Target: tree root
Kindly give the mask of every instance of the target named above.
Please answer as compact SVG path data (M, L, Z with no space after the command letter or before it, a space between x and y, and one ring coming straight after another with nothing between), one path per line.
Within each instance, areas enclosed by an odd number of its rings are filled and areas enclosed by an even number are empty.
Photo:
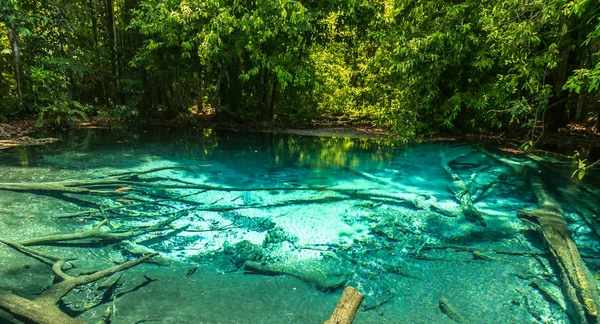
M4 124L0 124L0 138L8 138L18 134L19 133L16 129L9 125Z
M87 284L109 276L113 274L133 267L159 254L157 253L149 254L134 260L86 275L76 276L69 275L64 272L63 268L67 260L43 254L18 243L2 240L2 242L19 251L26 254L36 256L37 258L46 259L46 263L55 262L51 265L54 273L61 281L52 285L38 296L32 300L25 299L7 291L0 291L0 308L19 318L31 323L48 324L60 323L73 324L80 324L84 321L72 318L59 310L57 304L61 298L77 286Z

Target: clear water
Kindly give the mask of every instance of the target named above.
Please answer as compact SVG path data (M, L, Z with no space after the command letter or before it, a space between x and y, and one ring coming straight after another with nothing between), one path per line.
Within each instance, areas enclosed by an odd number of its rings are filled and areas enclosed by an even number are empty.
M400 145L384 140L306 137L292 135L201 130L185 132L160 128L133 133L102 130L75 131L56 144L0 151L0 182L37 183L70 179L90 180L117 173L180 166L142 175L134 180L155 186L126 185L130 190L103 196L66 193L0 191L0 237L16 241L56 233L84 232L104 217L98 212L66 218L55 217L102 207L113 228L124 230L155 223L173 214L184 215L165 228L122 242L99 245L59 245L38 247L49 254L77 257L75 270L102 269L146 251L159 251L162 256L124 272L115 291L101 295L96 284L78 288L63 299L62 309L92 324L101 317L108 304L97 304L116 295L114 324L147 321L170 323L321 323L329 317L345 284L354 286L366 296L354 323L451 323L456 321L440 310L442 296L466 323L569 323L555 270L538 236L516 217L517 210L536 208L536 199L521 174L486 153L496 151L461 142ZM570 165L546 163L537 165L546 186L564 210L575 239L591 271L597 274L600 240L581 216L598 217L599 180L592 173L581 184L570 179ZM0 288L31 299L53 282L50 268L3 245L0 249ZM487 226L483 227L466 220L452 190L456 184L441 163L441 154L448 159L450 168L464 180ZM244 261L256 261L277 268L288 275L275 276L244 272ZM8 315L0 312L0 321L19 323ZM93 188L115 193L116 186ZM198 185L212 186L212 190L199 190ZM158 280L146 283L144 275Z

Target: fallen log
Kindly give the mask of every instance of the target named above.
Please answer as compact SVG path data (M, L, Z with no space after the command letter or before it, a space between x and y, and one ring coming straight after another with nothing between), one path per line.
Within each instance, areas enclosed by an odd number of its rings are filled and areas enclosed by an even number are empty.
M351 324L354 319L358 309L363 301L364 297L358 290L351 286L347 286L344 290L341 297L338 301L338 303L331 316L324 324Z
M72 318L62 312L56 307L48 307L27 299L20 297L9 292L0 292L0 307L9 313L18 317L25 318L34 323L45 324L53 324L57 323L72 324L83 324L84 322L80 320Z
M569 303L571 315L581 323L597 323L600 309L598 288L594 278L583 261L576 244L573 239L562 212L557 202L547 193L541 180L537 175L530 171L529 179L532 189L538 201L538 208L534 210L528 210L520 211L517 216L536 230L540 234L554 259L559 270L564 294Z
M58 219L61 218L73 218L96 213L105 213L109 211L113 211L117 210L126 209L151 205L158 205L164 202L171 201L178 201L186 197L197 195L204 193L206 191L202 190L200 191L191 193L187 193L183 195L157 200L153 200L149 199L140 203L134 203L122 205L114 206L102 206L98 209L91 209L83 211L60 215L51 217ZM144 199L142 197L136 198L137 199Z
M539 233L553 258L555 264L559 271L562 287L562 292L568 304L567 311L575 320L582 324L593 323L598 323L600 306L598 287L594 278L582 259L581 255L568 227L562 210L557 202L547 192L542 181L536 172L536 165L531 161L518 162L486 151L489 155L510 166L518 173L524 175L527 179L537 200L538 209L532 210L525 210L517 212L517 217L529 225Z

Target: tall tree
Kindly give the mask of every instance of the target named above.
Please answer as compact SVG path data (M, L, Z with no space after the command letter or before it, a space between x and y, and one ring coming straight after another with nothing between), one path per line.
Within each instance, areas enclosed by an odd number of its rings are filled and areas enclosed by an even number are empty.
M110 48L112 63L112 70L113 74L112 78L113 82L113 104L118 104L120 99L114 94L118 93L120 85L119 67L118 52L118 48L117 29L115 19L115 13L113 0L105 0L106 18L106 22L110 40L111 44Z
M8 33L13 60L13 66L17 88L18 99L20 103L23 101L23 71L21 57L20 43L19 36L15 29L7 25Z
M11 51L14 75L17 89L18 102L22 104L23 98L23 68L21 56L21 44L18 32L19 27L19 16L24 13L19 13L19 11L14 0L6 0L0 7L0 20L6 25Z

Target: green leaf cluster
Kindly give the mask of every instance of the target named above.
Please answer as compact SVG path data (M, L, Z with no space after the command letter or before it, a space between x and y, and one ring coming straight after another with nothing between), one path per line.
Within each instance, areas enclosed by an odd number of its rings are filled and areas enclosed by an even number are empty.
M365 122L391 130L405 138L447 132L485 133L525 128L530 131L525 141L533 146L542 132L556 130L571 121L582 121L598 115L600 8L593 0L469 0L461 1L439 0L333 0L325 1L303 0L51 0L45 1L7 0L0 5L0 116L35 115L65 102L96 106L100 115L126 120L148 117L168 118L191 115L214 110L220 120L334 120L346 123Z

